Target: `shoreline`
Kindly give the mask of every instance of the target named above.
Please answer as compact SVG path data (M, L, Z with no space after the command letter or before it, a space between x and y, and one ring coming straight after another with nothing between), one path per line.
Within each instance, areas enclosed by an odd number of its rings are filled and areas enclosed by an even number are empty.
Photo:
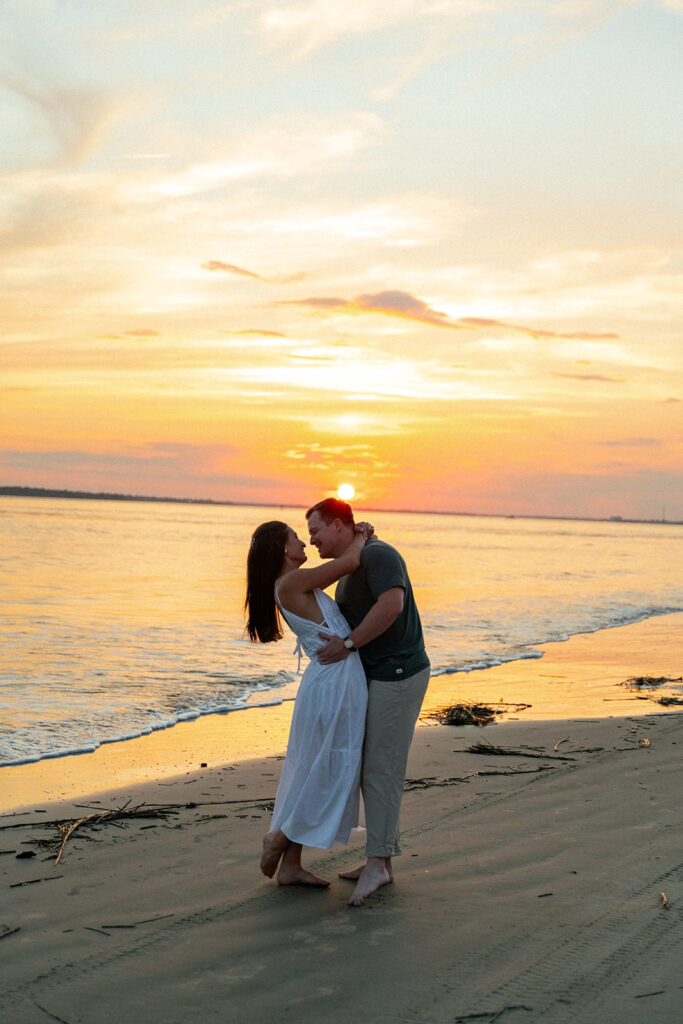
M486 730L497 729L504 723L672 714L640 693L619 686L630 676L681 677L683 668L683 612L674 612L541 645L542 658L524 658L479 670L432 677L417 732L430 722L428 716L439 708L455 702L532 705L517 714L512 711ZM294 701L287 698L283 703L202 716L140 737L100 745L95 751L0 767L0 817L34 805L97 797L123 787L152 784L167 785L199 771L215 770L225 765L284 753ZM680 682L677 689L663 686L652 692L655 697L671 693L683 698Z

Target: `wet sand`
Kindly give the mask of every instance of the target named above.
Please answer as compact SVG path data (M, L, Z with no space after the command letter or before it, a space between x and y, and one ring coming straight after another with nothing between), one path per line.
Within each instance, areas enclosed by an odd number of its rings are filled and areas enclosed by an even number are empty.
M217 717L75 758L1 770L0 864L4 894L0 919L0 1016L13 1024L113 1022L295 1021L299 1024L353 1020L426 1024L495 1020L508 1024L667 1022L683 1020L683 856L681 852L683 717L617 684L632 675L683 675L683 615L672 615L547 646L544 658L432 682L426 712L452 699L532 703L531 710L486 728L442 726L425 717L412 747L402 819L404 854L396 862L396 880L359 909L346 906L352 886L335 875L362 860L362 833L331 852L306 850L305 864L333 882L327 891L281 888L258 873L258 856L276 786L292 705ZM76 831L57 864L32 841L56 836L55 827L30 825L124 806L165 806L164 817L128 819L102 825L97 832ZM478 742L502 747L503 754L469 752Z

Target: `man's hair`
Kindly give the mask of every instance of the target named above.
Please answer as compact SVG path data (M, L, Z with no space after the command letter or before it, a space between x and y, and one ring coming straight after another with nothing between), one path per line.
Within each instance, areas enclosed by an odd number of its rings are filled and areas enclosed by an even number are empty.
M313 506L305 513L307 521L313 513L317 512L324 521L328 524L339 518L343 524L354 527L354 520L353 511L348 503L336 498L331 497L324 499Z

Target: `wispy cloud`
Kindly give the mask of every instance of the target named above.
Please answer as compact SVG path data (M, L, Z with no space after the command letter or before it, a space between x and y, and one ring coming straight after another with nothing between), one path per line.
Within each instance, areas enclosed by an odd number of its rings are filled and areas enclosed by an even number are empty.
M552 375L562 379L575 380L585 382L596 382L616 384L623 383L627 380L623 377L614 377L598 374L582 374L560 373L556 373Z
M531 4L526 0L391 0L369 3L364 0L345 0L342 10L324 0L301 0L286 4L269 3L260 13L260 27L268 50L286 54L290 60L299 61L358 38L393 31L402 42L391 60L385 56L363 70L374 75L375 83L370 92L375 101L387 101L422 73L464 54L478 54L473 87L484 87L566 44L579 39L639 0L560 0L551 5ZM491 50L497 55L495 60L489 60ZM668 0L673 6L681 0Z
M254 279L262 281L265 279L258 274L241 267L218 260L209 260L202 264L202 268L212 272L220 272Z
M598 443L607 447L659 447L662 443L661 439L653 438L625 438L621 439L605 440Z
M326 445L318 441L305 445L296 445L283 452L282 456L294 464L298 472L304 469L322 471L334 470L355 471L361 466L371 465L373 473L382 477L396 468L390 461L382 459L376 447L368 444Z
M206 139L196 141L206 153L207 159L195 158L180 170L150 183L149 192L167 196L195 196L214 192L218 189L243 181L252 183L262 179L285 179L314 177L327 167L348 164L363 150L378 146L384 136L383 122L376 114L364 111L349 111L335 117L296 111L277 118L264 118L257 128L245 129L235 140L230 136L218 141L212 138L210 146Z
M363 312L390 315L441 327L456 328L460 325L450 320L447 315L432 308L425 302L406 292L397 290L390 290L372 294L362 294L349 301L336 297L311 297L301 300L291 300L282 304L305 306L317 310L332 310L353 313Z
M426 302L405 291L397 290L388 290L373 294L365 293L348 300L337 297L310 297L299 300L285 300L282 305L298 305L321 311L327 310L354 313L376 313L394 316L435 326L453 329L477 329L488 328L519 332L538 339L547 338L582 340L616 339L618 335L612 332L589 332L585 331L563 332L501 321L494 318L478 317L453 318L444 312L435 309Z
M218 272L237 276L241 276L272 284L295 284L305 280L308 275L306 272L282 273L266 277L242 267L219 260L213 259L205 262L201 265L203 269L213 272Z
M563 332L514 324L493 319L474 317L464 317L458 319L457 323L462 326L469 327L489 327L507 330L518 331L536 338L552 338L572 340L611 340L618 339L619 335L613 332L591 332L583 331Z
M6 69L0 72L0 86L14 98L14 103L23 105L25 115L34 123L34 145L42 151L44 161L82 161L93 149L115 116L115 108L106 96L78 87L65 85L55 87L54 82L28 70ZM21 157L15 156L12 160L12 148L6 145L3 162L12 161L15 166L21 165Z
M225 334L243 336L254 336L268 338L272 339L277 338L281 339L287 336L281 332L263 329L249 328L250 329L221 330L220 333Z

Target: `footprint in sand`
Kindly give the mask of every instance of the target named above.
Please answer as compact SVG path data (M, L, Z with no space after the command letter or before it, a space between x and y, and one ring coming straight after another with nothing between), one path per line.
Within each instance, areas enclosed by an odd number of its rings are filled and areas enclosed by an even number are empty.
M397 934L397 928L382 928L374 930L367 940L368 944L374 946L379 945L384 942L387 938Z
M344 921L326 921L323 925L323 929L326 933L336 935L350 935L357 932L357 926Z

